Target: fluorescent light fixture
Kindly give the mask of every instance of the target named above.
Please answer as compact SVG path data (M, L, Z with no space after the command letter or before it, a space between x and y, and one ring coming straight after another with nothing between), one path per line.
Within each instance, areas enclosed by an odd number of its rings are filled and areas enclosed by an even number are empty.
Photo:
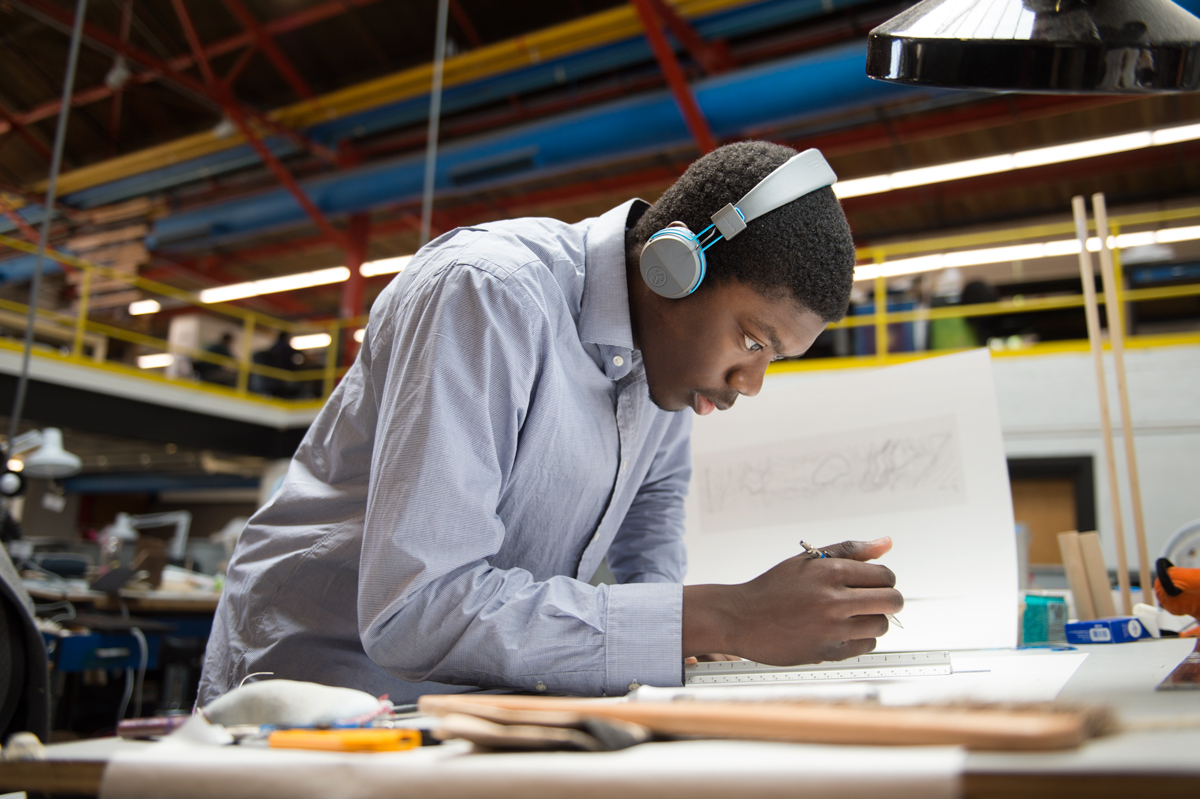
M264 279L203 290L198 295L201 302L206 303L223 302L266 294L283 292L308 287L343 282L349 278L350 270L344 266L330 268Z
M377 260L364 263L360 266L360 274L365 277L370 277L380 275L397 273L403 270L412 259L413 255L407 255L390 258Z
M365 340L365 328L361 328L354 331L353 336L354 341L361 343Z
M156 353L154 354L144 355L137 357L137 364L139 368L144 369L164 368L173 364L175 359L173 354L169 353Z
M160 303L152 299L143 300L132 302L128 307L128 313L131 315L143 315L155 313L161 310Z
M208 304L222 302L328 284L342 282L350 278L350 271L345 265L318 270L217 287L200 291L198 295L201 302ZM397 273L403 270L413 256L407 255L373 261L362 264L359 271L365 277ZM149 313L154 311L141 311L141 313Z
M951 267L960 267L1079 254L1080 247L1077 238L1052 241L924 255L859 266L855 268L854 280L860 281L933 271ZM1200 239L1200 225L1121 234L1108 239L1109 249L1124 249L1133 247ZM1091 252L1098 252L1100 248L1099 237L1089 237L1086 248Z
M1173 228L1160 230L1155 232L1155 243L1167 243L1190 240L1200 239L1200 226L1188 226L1190 227Z
M885 192L898 189L1051 164L1071 161L1151 147L1200 139L1200 123L1169 128L1149 130L998 155L842 181L834 185L835 194L841 199Z
M298 350L318 349L329 346L332 340L331 335L327 333L317 333L294 336L289 340L292 347Z
M1083 159L1149 147L1153 144L1152 131L1144 131L1135 133L1071 143L1017 152L1012 155L1014 168L1024 168Z

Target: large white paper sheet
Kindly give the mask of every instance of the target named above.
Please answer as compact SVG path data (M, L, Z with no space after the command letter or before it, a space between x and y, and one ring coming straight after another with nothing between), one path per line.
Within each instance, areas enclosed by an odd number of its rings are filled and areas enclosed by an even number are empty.
M800 539L820 547L849 539L870 540L886 534L894 538L895 548L881 561L897 574L897 586L907 598L901 624L879 640L878 651L957 650L1016 646L1018 604L1017 565L1011 498L989 354L984 349L880 369L772 376L758 397L742 399L729 411L696 419L692 441L694 470L688 502L687 542L690 584L743 582L798 553Z
M327 799L380 799L384 797L449 797L489 799L613 799L659 799L664 796L731 795L747 799L804 796L826 799L949 799L961 795L960 776L965 759L964 750L954 747L879 747L825 746L743 741L692 741L647 744L611 753L473 753L465 742L457 741L400 753L352 754L195 744L173 745L160 743L120 753L109 762L101 787L100 799L158 799L166 794L176 799Z

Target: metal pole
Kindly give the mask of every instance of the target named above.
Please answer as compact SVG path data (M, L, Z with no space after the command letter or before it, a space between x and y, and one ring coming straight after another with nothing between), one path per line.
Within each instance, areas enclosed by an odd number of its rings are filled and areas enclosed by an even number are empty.
M8 442L12 442L17 435L26 395L43 262L47 246L55 201L73 89L86 11L87 0L77 0L58 121L56 131L37 253L31 284L27 324L25 334L22 367L15 394L9 429Z
M449 0L439 0L437 16L437 31L436 35L425 163L420 234L419 244L423 246L431 237L432 209L436 167L442 87Z

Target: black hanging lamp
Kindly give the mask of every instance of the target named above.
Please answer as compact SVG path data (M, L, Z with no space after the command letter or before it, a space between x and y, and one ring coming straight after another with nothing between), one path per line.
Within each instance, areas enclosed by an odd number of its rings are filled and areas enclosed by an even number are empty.
M1068 94L1145 94L1200 90L1200 19L1168 0L925 0L874 29L868 39L867 74L876 79L914 85L986 91Z

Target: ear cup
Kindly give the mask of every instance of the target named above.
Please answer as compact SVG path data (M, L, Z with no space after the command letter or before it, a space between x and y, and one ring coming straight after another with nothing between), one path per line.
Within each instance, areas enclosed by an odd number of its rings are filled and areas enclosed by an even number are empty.
M703 279L706 268L705 255L695 235L689 229L678 227L670 227L659 231L651 237L643 249L640 259L640 269L644 282L657 294L672 299L684 297L693 292Z

